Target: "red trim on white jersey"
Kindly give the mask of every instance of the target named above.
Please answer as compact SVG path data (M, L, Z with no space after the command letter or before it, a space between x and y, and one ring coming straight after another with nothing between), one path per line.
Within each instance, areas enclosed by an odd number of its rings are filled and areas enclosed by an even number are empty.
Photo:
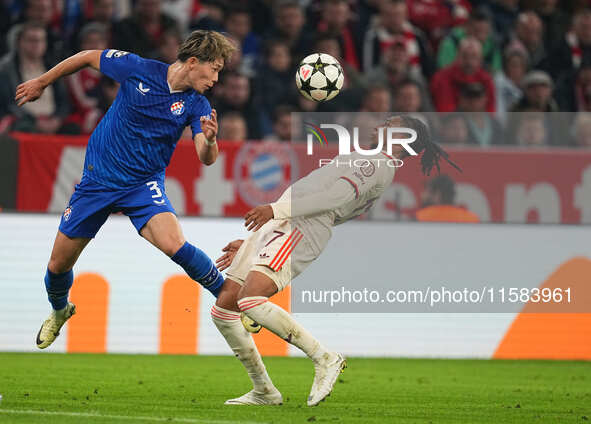
M281 258L279 263L275 265L274 271L278 271L284 264L289 256L303 237L302 233L298 231L298 234L296 234L289 249L285 252L284 253L282 258Z
M342 176L340 178L345 180L350 183L353 187L356 193L355 199L356 197L356 200L359 196L359 191L358 187L352 180L347 177Z
M273 271L278 271L285 262L287 258L291 253L299 241L303 238L303 234L296 228L295 228L268 265Z
M391 156L382 151L381 153L385 155L387 157L393 160L395 159Z

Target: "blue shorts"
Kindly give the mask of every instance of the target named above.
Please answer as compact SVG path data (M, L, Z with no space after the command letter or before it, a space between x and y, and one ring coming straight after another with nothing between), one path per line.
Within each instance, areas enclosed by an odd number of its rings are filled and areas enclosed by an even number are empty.
M129 217L138 233L153 215L165 212L176 213L165 193L164 186L164 180L161 176L154 180L129 189L114 190L98 184L87 178L83 178L80 184L75 186L75 190L62 216L59 228L61 232L70 237L76 237L93 238L110 214L121 212Z

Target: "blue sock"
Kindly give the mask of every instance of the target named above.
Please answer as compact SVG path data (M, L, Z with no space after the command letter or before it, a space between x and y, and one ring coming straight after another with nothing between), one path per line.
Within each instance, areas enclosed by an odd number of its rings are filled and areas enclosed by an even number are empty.
M71 270L61 274L57 274L53 273L47 269L44 281L45 281L46 290L48 294L48 299L54 310L60 310L67 306L69 290L73 283L73 271Z
M199 283L213 294L217 298L224 282L224 278L218 270L212 261L203 251L187 242L170 258L176 263L181 266L192 279Z

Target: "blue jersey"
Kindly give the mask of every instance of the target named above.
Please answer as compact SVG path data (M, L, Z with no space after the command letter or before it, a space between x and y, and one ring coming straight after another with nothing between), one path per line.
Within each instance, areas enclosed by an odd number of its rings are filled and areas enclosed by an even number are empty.
M147 181L162 178L178 141L185 127L190 125L194 136L201 131L200 120L201 116L210 117L211 108L206 98L191 89L184 91L173 91L167 81L167 73L169 65L153 60L148 60L127 52L112 50L106 50L101 53L100 64L100 71L121 84L117 97L90 137L86 153L83 176L111 189L123 189L139 185Z

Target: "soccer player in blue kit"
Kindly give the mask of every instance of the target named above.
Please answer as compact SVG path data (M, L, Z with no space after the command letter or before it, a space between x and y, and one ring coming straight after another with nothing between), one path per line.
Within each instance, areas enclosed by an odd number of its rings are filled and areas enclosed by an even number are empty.
M37 348L44 349L54 341L63 325L75 312L75 305L67 301L73 281L73 267L83 249L96 234L111 213L121 212L128 216L139 234L181 266L191 278L201 284L217 297L224 280L215 265L205 253L185 240L173 208L164 191L165 170L184 128L190 124L199 161L206 165L212 165L218 157L216 112L202 94L217 82L218 74L235 49L234 45L223 35L214 31L197 30L191 33L179 48L177 61L170 65L142 58L134 54L111 49L82 51L66 59L41 76L23 83L17 87L15 99L19 106L39 98L45 88L59 78L89 66L121 83L117 97L89 139L81 182L77 186L62 217L45 275L45 287L53 310L38 332L36 339Z

